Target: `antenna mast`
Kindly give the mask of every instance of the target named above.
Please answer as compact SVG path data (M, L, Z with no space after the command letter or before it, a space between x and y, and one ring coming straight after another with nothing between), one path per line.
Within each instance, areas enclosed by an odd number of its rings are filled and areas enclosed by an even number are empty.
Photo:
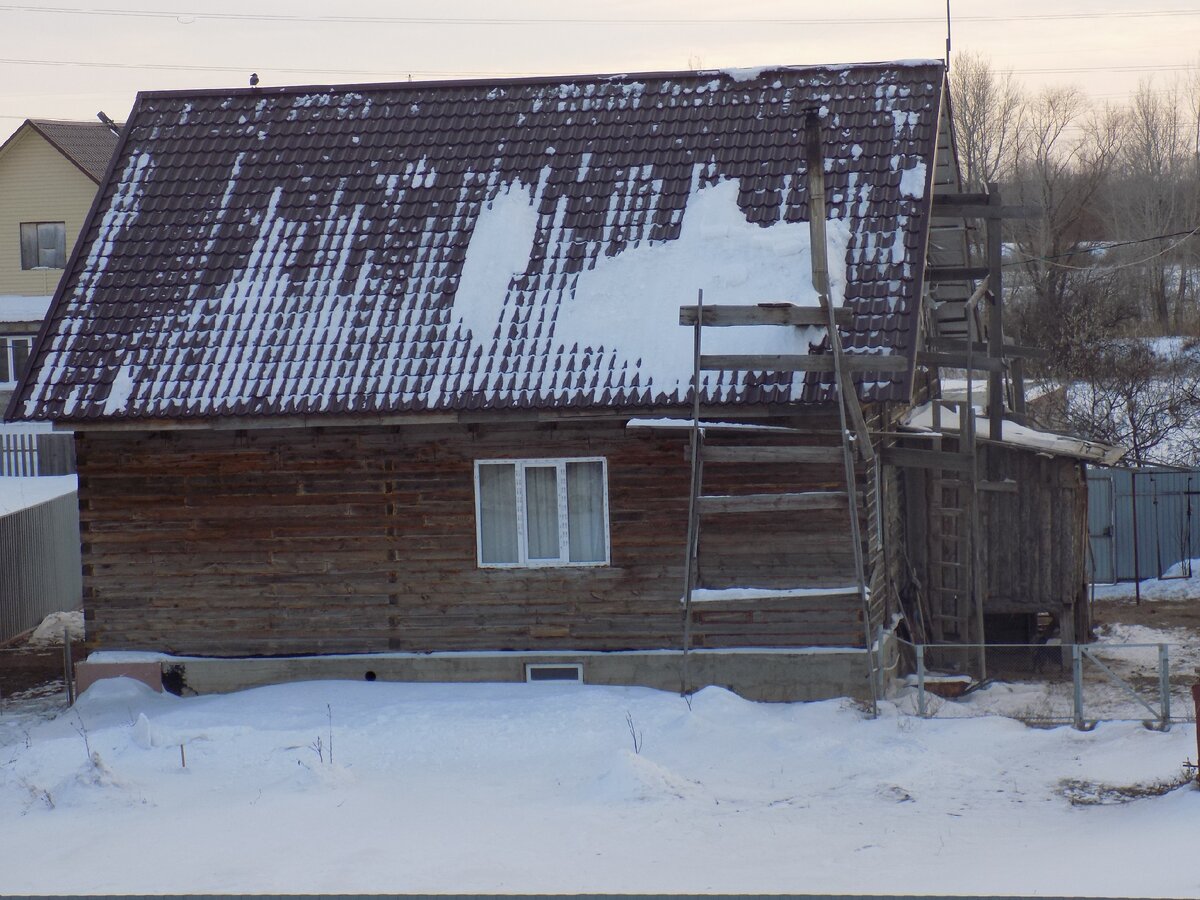
M946 31L945 54L945 60L947 71L950 66L951 44L951 0L946 0Z

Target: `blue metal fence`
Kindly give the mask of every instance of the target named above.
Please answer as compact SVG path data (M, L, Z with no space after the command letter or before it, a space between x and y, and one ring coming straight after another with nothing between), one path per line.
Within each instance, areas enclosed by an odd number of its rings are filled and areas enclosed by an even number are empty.
M1190 575L1188 561L1200 555L1200 469L1130 468L1089 468L1089 511L1088 518L1092 577L1094 582L1105 583Z

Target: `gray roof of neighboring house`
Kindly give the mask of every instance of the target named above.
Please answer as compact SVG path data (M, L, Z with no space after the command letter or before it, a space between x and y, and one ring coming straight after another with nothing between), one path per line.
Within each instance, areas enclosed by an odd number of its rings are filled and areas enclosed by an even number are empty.
M804 116L819 114L823 133L834 280L854 323L842 333L851 352L901 354L908 370L860 381L864 399L909 398L944 75L940 62L913 62L718 72L140 94L115 165L81 239L10 415L64 421L386 413L450 410L599 408L629 410L685 403L690 377L690 334L678 325L677 307L705 289L707 302L789 299L814 303L809 282ZM704 378L705 397L713 404L785 404L829 400L829 376L715 371ZM818 347L824 335L792 331L786 340Z
M94 181L98 183L103 177L118 143L118 135L101 123L74 122L30 119L27 123Z

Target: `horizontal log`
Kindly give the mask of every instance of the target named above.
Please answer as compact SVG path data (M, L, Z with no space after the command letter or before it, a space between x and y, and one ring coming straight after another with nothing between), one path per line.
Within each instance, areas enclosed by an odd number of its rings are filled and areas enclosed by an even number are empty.
M1019 492L1018 484L1014 481L980 481L977 485L980 490L994 492L1010 493L1015 494Z
M800 511L845 508L848 502L849 493L842 491L812 492L776 494L709 495L697 496L698 509L703 514L781 511Z
M1036 206L1015 206L994 202L997 198L987 194L965 193L956 195L950 194L933 197L932 213L933 217L957 217L995 219L999 218L1020 219L1039 218L1044 212Z
M1003 372L1005 367L1003 360L973 355L969 361L966 353L950 353L930 351L922 351L917 354L917 363L928 366L967 369L969 364L971 370Z
M834 368L834 354L807 355L727 354L701 354L699 367L703 370L745 371L768 371L772 372L795 371L832 372ZM910 363L907 358L896 355L846 353L843 358L850 372L856 373L875 372L906 372Z
M926 281L934 283L957 281L976 281L988 277L989 271L988 267L970 266L931 266L926 269L925 274Z
M798 326L828 326L828 315L823 308L800 306L788 303L750 305L715 305L703 307L703 326L787 325ZM699 306L680 306L679 324L693 327L697 320ZM853 323L853 311L840 307L835 312L836 323L842 327L850 327Z
M973 459L965 454L895 447L885 447L881 453L885 464L906 468L938 469L970 474L973 468Z
M702 457L705 462L720 463L791 463L838 464L843 463L843 451L841 447L812 446L719 446L707 444L703 446ZM685 456L690 460L690 447L685 449Z
M985 342L974 342L969 344L965 340L943 339L932 341L931 348L937 352L953 353L965 355L969 345L973 354L989 355L990 351L989 345ZM1001 348L1001 356L1005 358L1023 358L1043 360L1050 358L1049 352L1043 349L1024 345L1004 344Z

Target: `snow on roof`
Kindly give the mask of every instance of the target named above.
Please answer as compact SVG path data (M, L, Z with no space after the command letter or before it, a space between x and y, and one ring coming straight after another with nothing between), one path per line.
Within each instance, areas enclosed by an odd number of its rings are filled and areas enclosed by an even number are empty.
M938 63L774 69L742 74L692 73L486 83L439 83L141 95L132 115L126 143L107 184L12 412L19 418L86 419L389 413L438 410L585 407L633 409L684 404L690 371L689 334L678 325L678 305L693 303L701 287L708 303L811 302L804 119L820 110L824 144L834 299L855 313L843 336L850 352L912 354L929 207L925 181L934 161L943 72ZM716 372L704 376L707 401L732 405L826 401L833 391L831 374ZM804 353L825 337L819 329L757 329L714 334L709 350ZM872 375L859 383L863 399L908 399L908 375Z
M1002 438L999 443L1010 446L1033 450L1055 455L1072 457L1108 465L1115 464L1126 453L1128 449L1036 429L1005 420L1002 425ZM925 433L933 431L933 403L927 403L912 410L902 422L902 427L908 430ZM943 430L956 434L959 429L959 413L956 407L942 403L941 424ZM981 441L990 441L990 418L975 409L976 433Z

